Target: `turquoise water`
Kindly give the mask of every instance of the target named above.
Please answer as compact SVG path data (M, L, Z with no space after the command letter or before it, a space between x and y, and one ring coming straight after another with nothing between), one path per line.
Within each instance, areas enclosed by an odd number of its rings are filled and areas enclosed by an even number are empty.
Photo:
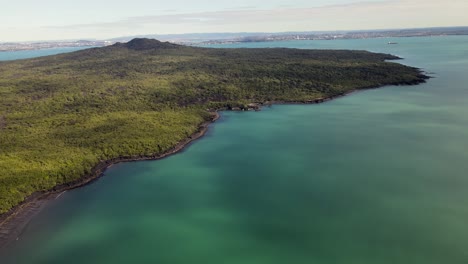
M18 51L12 52L0 52L0 61L6 61L11 60L24 59L38 57L52 55L63 53L71 52L84 49L91 48L89 47L65 47L61 48L53 48L49 49L33 50Z
M404 57L403 63L423 68L435 77L425 85L392 87L360 92L319 105L276 105L258 112L223 112L220 120L210 127L209 133L180 153L159 161L126 163L111 167L100 180L83 188L67 192L52 202L32 220L20 238L0 255L0 263L48 263L265 263L344 264L408 263L415 264L468 263L468 73L468 37L440 37L328 41L302 41L248 44L243 46L279 46L305 48L363 49L391 53ZM387 45L387 41L397 41L399 45Z

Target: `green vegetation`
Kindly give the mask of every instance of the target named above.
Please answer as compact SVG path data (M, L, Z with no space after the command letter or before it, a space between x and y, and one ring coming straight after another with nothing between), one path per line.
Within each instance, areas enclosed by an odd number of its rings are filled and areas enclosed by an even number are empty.
M76 180L88 173L100 161L121 156L158 154L169 150L182 140L198 130L200 124L210 119L209 109L237 106L243 107L250 102L281 101L307 101L339 95L355 89L361 89L392 84L416 84L424 81L426 77L417 69L386 61L397 57L361 51L327 51L284 49L211 49L180 46L148 39L136 39L128 43L33 59L0 63L0 213L5 212L34 192L51 189L56 185Z

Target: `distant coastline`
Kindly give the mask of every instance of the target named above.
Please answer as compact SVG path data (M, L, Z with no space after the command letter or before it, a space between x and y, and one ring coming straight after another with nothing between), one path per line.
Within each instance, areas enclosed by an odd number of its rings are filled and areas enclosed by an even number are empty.
M179 44L193 46L199 46L242 43L259 42L291 41L298 40L324 40L357 39L387 38L398 37L414 37L457 36L468 35L468 27L444 27L442 28L393 29L387 30L376 30L313 32L287 32L269 33L259 32L249 33L245 32L233 33L206 33L184 34L158 35L149 35L129 36L116 38L105 40L79 40L57 41L23 42L0 42L0 52L17 51L35 50L70 47L102 47L112 45L118 42L126 42L136 37L152 38Z
M67 41L33 42L16 42L0 43L0 52L5 52L26 51L39 50L61 48L69 48L90 47L88 48L97 47L101 47L113 44L112 42L106 41L85 41L81 40L79 41Z

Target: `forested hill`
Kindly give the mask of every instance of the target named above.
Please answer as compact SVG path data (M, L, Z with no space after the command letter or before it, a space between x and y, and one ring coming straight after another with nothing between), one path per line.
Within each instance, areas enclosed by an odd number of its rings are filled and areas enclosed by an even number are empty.
M92 167L101 161L121 156L146 155L165 152L196 131L201 123L211 118L206 109L217 109L225 107L242 107L251 102L280 101L308 101L335 96L353 90L395 84L417 84L427 79L418 69L386 61L397 58L391 55L370 53L365 51L276 49L213 49L182 46L148 39L136 39L126 43L40 58L0 63L0 213L5 212L36 191L47 190L59 184L75 180L90 172Z

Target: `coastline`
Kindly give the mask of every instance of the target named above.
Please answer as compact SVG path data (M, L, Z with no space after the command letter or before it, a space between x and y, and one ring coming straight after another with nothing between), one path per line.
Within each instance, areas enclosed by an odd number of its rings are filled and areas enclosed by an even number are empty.
M103 176L106 169L115 164L123 162L132 162L150 160L159 160L170 156L179 152L191 143L205 135L209 126L220 118L219 112L213 111L211 120L203 122L199 127L198 131L188 137L169 150L163 153L147 156L125 156L103 161L94 166L90 173L77 180L64 184L59 185L49 190L34 193L28 197L21 203L0 216L0 249L4 248L13 241L17 240L19 236L32 218L45 206L48 201L59 198L64 192L84 186L91 183Z
M208 129L208 126L218 120L220 116L218 112L219 111L228 109L213 109L209 111L213 115L211 120L203 122L199 127L198 131L183 140L171 149L163 153L147 156L124 156L102 161L95 166L90 173L77 180L64 184L59 185L49 190L34 193L28 197L21 203L0 216L0 249L4 248L13 241L17 240L20 235L31 219L45 206L48 201L59 198L64 192L84 186L103 176L105 170L115 164L123 162L131 162L149 160L157 160L162 159L177 153L183 149L192 142L204 136ZM399 83L389 84L382 86L367 87L351 90L338 94L327 97L301 101L273 101L252 103L248 110L260 110L262 107L277 104L315 104L324 103L350 94L359 91L381 88L387 86L416 85L426 82L430 77L423 75L426 77L409 83ZM229 109L235 111L243 111L240 109Z

